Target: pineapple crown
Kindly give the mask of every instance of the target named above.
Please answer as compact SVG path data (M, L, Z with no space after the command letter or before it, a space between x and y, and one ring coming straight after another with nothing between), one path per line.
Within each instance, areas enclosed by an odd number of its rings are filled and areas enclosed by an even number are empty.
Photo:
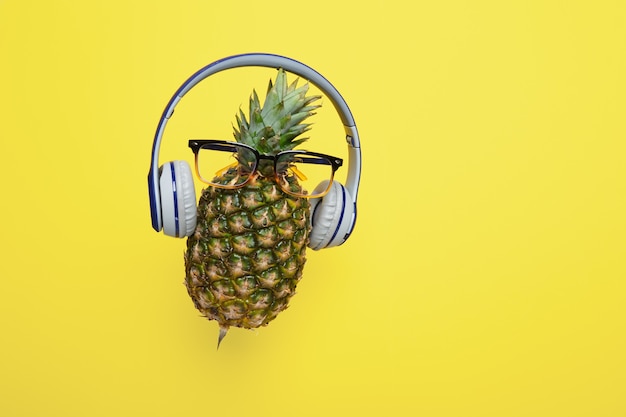
M262 106L254 89L249 101L249 122L241 108L236 116L237 127L234 126L234 136L237 142L253 146L260 154L274 155L282 151L292 149L309 139L297 137L310 129L311 124L302 122L316 113L313 111L321 106L312 104L322 96L306 96L309 87L308 83L298 87L298 79L288 85L285 71L281 68L278 73L274 84L270 79L265 100Z

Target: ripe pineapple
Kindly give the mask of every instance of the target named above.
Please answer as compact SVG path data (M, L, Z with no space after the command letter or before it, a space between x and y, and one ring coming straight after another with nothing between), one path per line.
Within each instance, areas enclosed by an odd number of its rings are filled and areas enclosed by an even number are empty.
M307 198L293 196L282 190L274 180L274 166L272 161L261 159L254 177L240 189L226 189L210 186L204 189L199 200L197 226L194 234L188 238L185 256L186 277L185 284L196 308L210 320L216 320L220 326L219 344L230 327L255 328L266 325L286 308L302 276L310 229L310 206ZM292 149L307 139L299 136L309 129L311 125L302 122L313 114L318 105L311 104L320 96L307 97L308 85L296 86L297 81L288 86L284 71L280 69L274 84L270 81L265 101L262 107L255 90L250 98L249 121L240 109L237 116L234 136L237 142L249 145L264 155L275 155L282 151ZM212 181L216 183L227 184L236 179L240 169L246 169L245 156L238 155L239 166L232 166ZM295 175L289 175L287 179L291 191L301 190Z

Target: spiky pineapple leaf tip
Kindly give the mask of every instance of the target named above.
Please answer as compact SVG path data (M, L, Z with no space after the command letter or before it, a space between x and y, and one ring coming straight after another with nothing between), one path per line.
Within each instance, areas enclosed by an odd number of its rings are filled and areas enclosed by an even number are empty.
M229 329L229 327L225 326L220 326L220 329L218 339L217 348L218 350L222 341L225 337L226 336Z

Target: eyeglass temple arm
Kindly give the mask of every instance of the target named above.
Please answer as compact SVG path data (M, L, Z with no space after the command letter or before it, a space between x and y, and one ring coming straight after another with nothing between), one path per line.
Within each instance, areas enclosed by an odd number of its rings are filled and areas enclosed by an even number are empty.
M311 164L326 165L332 166L333 172L343 165L343 160L339 158L331 157L329 156L330 159L324 158L317 158L299 157L299 162L307 164Z
M229 152L236 152L236 147L231 145L226 144L214 143L203 143L203 140L189 140L188 146L195 152L196 152L203 146L209 145L210 149L213 150Z

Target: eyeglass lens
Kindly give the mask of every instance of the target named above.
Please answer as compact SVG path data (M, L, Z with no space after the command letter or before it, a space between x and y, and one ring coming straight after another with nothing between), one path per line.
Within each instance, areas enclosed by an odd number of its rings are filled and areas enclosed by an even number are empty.
M333 172L332 165L329 160L324 157L313 156L300 153L287 153L279 156L276 162L278 177L280 179L282 187L287 191L296 192L297 188L293 184L294 180L309 194L313 193L314 189L322 182L326 180L332 180L333 176Z
M219 185L239 186L244 184L249 178L255 168L256 160L256 156L252 151L245 147L230 147L237 150L234 152L212 149L204 146L200 148L196 158L196 165L198 174L202 180L208 183Z

